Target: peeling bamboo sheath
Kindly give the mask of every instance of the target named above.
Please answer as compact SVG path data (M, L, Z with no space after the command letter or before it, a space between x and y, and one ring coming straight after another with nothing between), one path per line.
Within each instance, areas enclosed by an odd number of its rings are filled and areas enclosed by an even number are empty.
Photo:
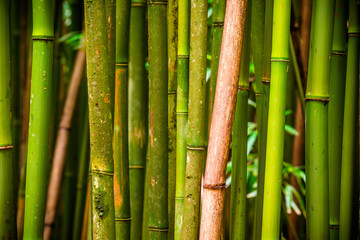
M229 150L230 142L235 110L240 63L244 34L247 4L247 0L228 0L226 7L225 20L219 66L213 114L211 125L206 168L204 182L204 190L201 220L200 235L200 240L211 239L221 239L222 229L223 210L225 187L225 171Z
M92 1L85 1L85 22L86 44L87 68L89 112L90 134L90 211L89 224L91 237L94 239L115 239L115 222L114 201L113 182L114 166L112 145L113 129L113 113L114 109L113 98L113 90L115 77L115 52L113 48L115 43L111 43L115 37L113 33L114 28L109 29L112 25L107 24L115 21L114 14L106 11L113 9L113 6L107 6L103 0L96 0ZM114 54L113 56L109 54L109 48Z
M44 239L47 240L51 238L53 228L56 215L58 201L61 187L62 179L65 163L66 151L70 133L72 120L78 96L85 65L85 50L79 50L77 54L68 92L64 106L61 120L58 131L55 147L53 163L50 178L47 196L44 232Z

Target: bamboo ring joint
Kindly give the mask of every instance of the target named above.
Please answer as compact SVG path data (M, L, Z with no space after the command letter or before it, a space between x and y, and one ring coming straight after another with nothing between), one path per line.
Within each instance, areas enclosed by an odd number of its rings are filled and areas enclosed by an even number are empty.
M115 218L115 221L119 221L124 222L131 221L131 218Z
M328 98L319 98L308 97L304 98L305 100L306 101L310 100L311 101L317 101L324 102L328 102L331 100Z
M250 91L250 88L249 87L239 86L238 85L238 90L243 90Z
M348 36L351 37L360 37L360 33L348 33Z
M150 1L152 0L148 1L148 5L165 5L166 7L167 3L166 1Z
M126 63L117 63L114 65L121 67L126 67L130 64Z
M92 174L102 174L105 175L112 176L115 174L113 172L109 172L96 170L92 170L91 173Z
M146 7L146 2L132 2L131 5L133 7Z
M339 225L330 225L329 228L332 229L339 229Z
M205 147L201 146L192 146L188 145L187 148L189 150L200 151L204 151L205 149Z
M144 167L144 165L129 165L129 168L132 169L143 169Z
M162 232L168 232L168 228L160 228L149 226L149 231Z
M178 59L189 59L189 55L178 55Z
M215 27L223 27L224 26L224 22L222 21L218 21L220 22L213 22L212 26Z
M222 189L226 187L226 184L225 183L222 183L218 184L203 184L203 188L210 189Z
M4 150L11 149L14 147L11 145L7 146L0 146L0 150Z
M345 56L346 54L346 52L344 51L332 51L332 55Z

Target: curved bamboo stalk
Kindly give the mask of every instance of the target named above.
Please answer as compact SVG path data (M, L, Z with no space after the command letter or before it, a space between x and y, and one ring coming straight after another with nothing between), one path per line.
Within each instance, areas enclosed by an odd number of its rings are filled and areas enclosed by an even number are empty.
M148 224L149 228L149 239L168 239L168 228L169 224L168 217L168 98L167 94L168 88L168 68L167 45L167 31L166 27L167 7L167 0L148 0L148 22L149 36L148 40L149 48L149 93L150 135L149 176L149 220Z
M286 91L287 71L289 59L290 16L291 8L291 1L287 0L283 1L279 0L275 0L273 7L274 11L273 18L272 43L271 62L271 77L270 90L269 107L267 133L265 177L262 228L262 239L277 239L280 235L281 192L282 180L282 166L284 150L285 109L286 105Z
M348 38L349 36L346 76L345 98L344 113L343 140L342 148L340 205L340 222L339 239L356 239L357 235L357 214L355 212L358 196L356 188L358 188L357 182L359 154L359 117L359 110L358 106L359 100L359 60L360 38L360 5L358 1L354 0L349 0L349 19Z
M129 33L130 21L130 14L131 0L116 0L116 51L115 74L115 99L114 122L114 136L113 140L114 154L114 166L115 170L114 181L114 191L116 239L122 239L126 240L130 239L131 213L130 207L129 184L129 166L128 143L128 60Z
M247 178L247 138L248 116L248 98L250 90L249 81L250 48L251 36L251 1L248 2L243 45L243 49L241 57L240 73L239 78L237 101L236 105L232 139L232 168L231 199L230 206L231 204L230 217L230 239L238 240L241 239L246 239L246 200Z
M339 239L339 231L340 201L341 166L342 138L343 133L344 107L345 86L346 72L346 23L347 19L346 15L346 5L344 0L336 0L335 11L336 17L334 21L334 27L332 49L330 77L329 96L330 100L328 110L328 129L329 169L329 203L330 235L330 239Z
M206 63L207 29L207 0L190 0L190 46L189 73L188 124L187 147L187 155L185 187L185 197L183 207L183 219L181 239L197 239L199 230L200 197L201 187L201 176L203 167L205 130L204 126L205 118L205 105L206 83Z
M112 49L112 38L108 38L109 30L107 23L112 21L111 14L106 12L107 8L103 0L95 0L93 1L85 1L85 18L86 46L89 108L91 157L90 170L90 211L89 222L91 237L95 239L115 239L114 202L113 181L114 167L112 146L113 112L113 86L114 78L112 78L115 73L114 64L115 59L111 59L108 49Z
M184 194L185 186L186 159L187 149L186 150L187 138L188 109L189 73L189 44L190 40L189 36L190 32L190 0L179 0L178 7L178 12L179 16L178 21L178 40L177 59L178 63L177 76L177 97L176 112L177 116L176 123L177 130L176 153L176 182L175 205L175 231L174 238L177 240L181 240L181 236L183 217L183 208L185 193Z
M131 5L130 30L129 55L129 131L129 171L131 220L131 232L130 236L132 240L136 240L141 239L142 233L141 229L143 221L144 187L145 179L145 168L147 145L147 133L148 87L146 70L145 66L147 50L146 37L146 0L132 0Z
M16 194L15 177L15 173L14 169L15 165L12 161L18 161L18 159L14 159L11 126L10 101L11 103L10 84L11 73L10 58L10 18L9 14L10 2L7 0L0 0L0 35L4 37L0 42L0 105L1 112L0 119L0 199L0 239L16 239L17 232L16 229L16 202L15 198Z
M313 0L313 6L310 43L309 64L308 80L306 90L305 139L306 185L306 202L307 212L306 231L308 239L329 239L329 207L328 162L328 111L329 91L330 65L333 31L335 0L328 1L320 0Z
M176 180L176 115L177 81L177 53L178 35L177 31L178 25L178 0L169 0L168 3L167 24L168 52L168 207L169 229L168 236L169 240L174 239L175 219L175 202Z
M37 64L32 64L31 88L30 109L30 115L28 141L26 176L25 214L24 217L24 234L23 239L42 239L43 233L46 197L47 171L48 158L49 148L49 131L51 104L52 81L53 59L54 31L53 4L53 0L36 0L32 2L33 12L36 11L33 15L33 54L32 61Z
M218 76L215 97L213 115L211 125L208 151L203 189L202 213L201 217L200 236L200 240L211 239L220 239L223 234L222 227L225 186L225 169L228 158L232 128L234 119L238 83L239 79L240 61L244 36L247 2L246 0L228 0L226 6L225 21L220 58Z
M58 131L55 147L53 163L50 177L48 190L47 194L46 211L45 215L44 238L46 240L50 239L51 237L55 221L58 201L60 194L62 180L65 164L66 150L68 145L72 122L74 112L82 79L85 65L85 50L79 50L75 62L74 70L72 76L66 100L64 106L63 112Z

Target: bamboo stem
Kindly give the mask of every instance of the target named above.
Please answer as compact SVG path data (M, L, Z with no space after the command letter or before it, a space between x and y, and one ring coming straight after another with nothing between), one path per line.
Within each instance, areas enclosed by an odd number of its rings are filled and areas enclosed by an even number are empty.
M221 239L222 234L224 197L225 189L225 170L228 158L232 128L234 119L237 93L237 87L239 79L240 61L244 36L247 2L246 0L228 0L226 7L225 20L219 66L218 77L215 96L213 115L211 125L206 167L203 188L203 196L200 235L200 240L209 239Z
M149 50L149 91L150 137L149 174L149 220L148 224L149 228L149 239L167 239L169 223L168 218L168 125L168 72L167 39L166 19L167 15L167 0L148 0L148 22L149 36L148 40Z
M0 239L16 239L16 202L15 195L16 197L15 174L14 167L16 166L12 161L18 161L18 159L14 159L13 150L13 146L11 128L10 98L11 94L10 85L11 76L10 55L10 16L9 12L10 4L9 0L0 0L0 35L4 37L0 41L0 105L1 112L0 121L0 201Z
M275 0L273 6L274 12L273 17L272 40L271 65L271 73L270 94L267 132L266 153L265 177L263 210L262 229L262 239L277 239L280 235L281 192L282 180L282 166L284 150L285 109L286 105L286 89L287 73L289 58L290 17L291 7L291 0L282 1L280 0Z
M53 4L53 0L36 0L32 2L33 13L33 52L32 61L37 64L32 64L30 111L26 175L26 192L25 205L24 228L24 235L23 239L40 239L43 237L46 196L47 172L48 156L50 115L51 107L52 80L53 60L54 33Z
M90 214L89 218L90 232L92 238L97 239L115 239L114 197L113 186L114 163L113 158L112 144L113 128L113 83L115 79L111 77L115 74L114 63L115 61L109 53L109 49L112 49L112 38L108 38L110 27L107 23L115 20L112 14L105 12L110 7L106 6L104 1L98 0L93 1L85 1L85 18L86 46L89 108L91 157L90 170Z
M147 52L146 35L146 0L133 0L131 4L130 31L129 54L129 124L129 173L130 187L131 227L131 232L130 236L132 240L136 240L141 239L142 233L141 229L143 221L144 187L145 181L145 168L147 145L147 123L148 101L148 85L145 65Z
M308 79L306 92L305 133L305 139L306 185L306 204L307 212L306 231L308 239L329 239L329 207L328 162L328 111L329 91L330 68L331 50L334 25L334 17L335 1L313 0L310 44L309 63Z
M346 76L344 115L343 138L342 151L340 201L340 222L339 239L357 239L357 217L355 211L358 198L356 187L358 187L356 183L357 179L358 164L355 162L359 161L359 153L358 142L359 124L358 120L359 112L358 104L359 100L359 60L360 38L360 5L358 1L354 0L349 0L349 19L348 38L349 36Z

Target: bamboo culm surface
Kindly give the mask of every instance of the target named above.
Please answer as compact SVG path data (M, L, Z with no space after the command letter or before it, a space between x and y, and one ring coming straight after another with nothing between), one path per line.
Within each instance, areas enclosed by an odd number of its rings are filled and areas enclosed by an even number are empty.
M50 111L52 87L53 54L54 38L53 0L36 0L32 2L33 18L33 30L32 34L33 42L33 52L32 61L37 64L32 64L31 83L30 110L27 157L26 178L26 183L24 226L24 230L23 239L42 239L43 235L46 198L46 193L48 177L48 168Z
M115 59L110 59L109 48L108 29L108 15L106 12L105 1L85 1L85 30L86 36L92 36L86 38L87 75L88 83L89 118L90 136L90 187L89 226L90 234L93 239L115 239L115 223L113 182L114 166L112 144L113 115L114 105L112 101L113 97L113 77L115 73L114 66Z
M247 167L247 145L248 99L250 90L249 81L250 48L251 34L251 1L248 2L243 45L243 49L241 57L240 73L239 78L238 91L233 128L232 143L232 172L230 212L230 239L239 240L246 240L246 211Z
M328 105L328 143L329 157L328 161L329 167L329 209L330 239L339 239L339 233L340 199L341 163L342 145L344 105L346 69L346 25L347 17L345 0L336 0L335 9L335 13L337 16L334 21L334 27L332 49L330 77L329 96L330 101Z
M0 109L1 112L0 117L0 193L0 239L16 239L17 234L16 221L16 202L15 197L16 195L14 169L14 162L19 160L13 158L13 149L11 128L10 101L10 80L11 76L10 61L10 19L9 12L10 2L7 0L0 0L0 34L3 36L0 42Z
M149 219L148 223L149 229L149 239L168 239L168 229L169 225L168 214L168 91L168 67L167 44L167 0L158 1L148 0L148 32L149 73L149 113L150 117L149 172L149 209Z
M131 225L131 232L130 236L132 240L141 239L142 234L141 227L142 229L143 219L144 186L145 178L145 168L147 144L147 128L148 90L147 77L145 65L147 51L146 36L146 0L132 0L131 5L129 51L129 77L128 81L129 97L129 146L129 171L130 191Z
M115 68L115 82L114 135L113 139L114 159L114 167L115 171L114 178L114 192L116 239L119 240L126 240L130 239L131 223L130 194L129 185L129 165L128 142L128 57L130 17L131 0L116 0L116 22L115 26L116 30L116 45Z
M335 0L328 1L320 0L313 0L311 29L308 76L306 93L305 132L305 148L306 184L306 206L307 212L306 230L307 238L312 239L329 239L329 207L328 162L328 112L329 90L330 66L334 18Z
M206 63L207 29L207 0L190 0L190 34L189 79L188 118L187 153L185 188L185 197L183 207L183 214L181 239L197 239L199 230L200 200L202 166L203 168L205 130L204 126L205 118L205 104L206 82Z
M232 130L234 119L240 68L240 61L244 36L247 2L246 0L228 0L226 4L225 20L223 34L222 43L215 96L213 114L211 124L208 150L203 187L202 214L201 213L200 240L211 239L220 239L223 234L223 210L225 190L225 171L228 158Z
M358 203L358 189L359 149L359 92L359 60L360 38L360 3L355 0L349 0L349 19L348 38L349 36L346 76L345 98L344 111L343 141L342 148L340 203L340 222L339 239L355 239L357 236L358 211L355 211Z
M176 144L176 181L175 204L175 223L174 240L181 240L181 234L183 219L183 208L185 192L184 194L187 148L186 149L187 141L188 106L189 76L189 50L190 18L190 0L179 0L178 5L178 38L177 61L178 61L177 68L177 92L176 115L177 115L176 122L177 131Z

